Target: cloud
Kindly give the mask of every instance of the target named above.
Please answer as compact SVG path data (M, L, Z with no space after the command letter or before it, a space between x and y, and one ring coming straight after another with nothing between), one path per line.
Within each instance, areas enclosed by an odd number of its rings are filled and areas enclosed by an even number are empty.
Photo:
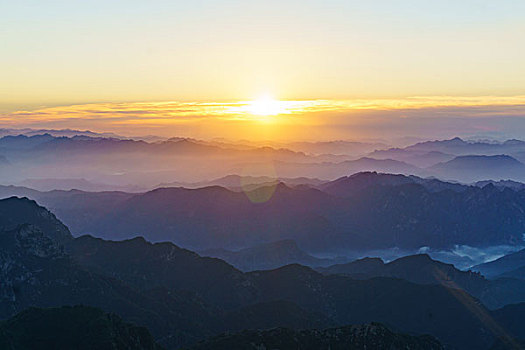
M147 132L155 132L164 136L234 137L237 133L257 135L259 130L273 131L260 136L271 138L320 139L378 137L387 139L395 137L411 135L430 138L462 135L496 137L518 137L525 132L525 96L500 97L494 96L470 97L413 97L401 99L321 100L303 101L279 101L281 115L262 118L250 114L250 102L156 102L102 103L61 106L0 114L0 125L6 127L71 128L85 128L97 131L110 131L128 135Z

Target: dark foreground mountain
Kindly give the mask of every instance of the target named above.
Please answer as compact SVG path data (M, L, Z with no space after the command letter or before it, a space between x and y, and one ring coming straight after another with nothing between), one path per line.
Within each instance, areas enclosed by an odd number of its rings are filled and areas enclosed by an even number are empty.
M148 328L159 343L171 348L190 345L205 338L227 332L237 332L243 329L265 329L279 327L298 329L320 329L342 325L381 322L403 332L414 334L432 334L444 344L460 349L486 349L497 336L523 337L523 329L513 326L512 320L525 318L525 310L508 305L504 313L488 310L479 301L463 291L439 285L421 285L399 279L379 278L360 280L338 275L325 276L304 266L290 265L274 270L243 273L219 259L205 258L169 243L152 244L142 239L114 242L88 237L69 239L62 244L52 240L36 220L30 225L24 224L24 218L31 218L43 209L27 199L9 199L22 202L19 226L0 232L0 318L8 318L30 306L49 307L84 304L121 315L124 320Z
M449 264L434 260L425 254L420 254L401 258L385 264L380 258L365 258L344 264L340 264L317 269L324 274L342 274L358 279L368 279L378 277L386 277L399 278L419 284L430 284L441 285L455 289L461 289L478 298L489 308L498 308L508 304L525 302L525 281L512 278L500 278L492 280L488 280L478 272L462 271Z
M388 263L384 263L380 258L366 258L343 264L334 265L324 268L317 269L326 274L343 274L357 278L390 277L399 278L422 284L440 284L447 285L451 287L460 288L467 290L475 290L481 288L487 281L481 274L468 271L463 271L456 269L453 265L440 262L432 259L426 254L420 254L400 258Z
M178 341L186 342L190 339L198 339L207 333L195 326L200 308L196 307L197 303L190 298L178 298L177 308L167 308L155 298L150 297L147 293L142 293L120 281L109 276L90 272L77 265L63 250L61 246L47 237L38 227L23 224L14 230L0 232L1 253L0 258L0 318L10 317L30 306L51 307L66 305L87 305L100 308L108 312L116 313L128 321L148 327L157 336L178 330ZM183 312L187 306L192 312ZM178 297L173 293L173 300ZM213 324L212 318L209 324Z
M0 231L11 230L17 228L21 223L29 225L35 225L45 232L48 237L54 241L62 243L72 239L69 229L56 218L55 215L46 209L37 205L36 202L28 200L21 200L15 197L0 200Z
M323 316L338 324L360 323L374 320L386 322L406 331L418 333L430 333L444 338L447 343L460 344L468 339L464 334L482 338L491 332L476 315L481 314L490 317L490 312L465 293L440 286L425 286L392 279L375 279L360 281L341 276L324 276L308 268L297 265L291 265L275 270L243 274L219 260L200 258L170 244L151 244L138 239L126 242L108 242L87 237L83 237L79 242L83 251L72 252L83 265L94 271L104 271L142 291L154 286L171 290L185 289L194 293L208 305L213 305L218 308L213 313L226 329L252 328L257 325L267 328L289 322L297 326L309 319L311 323L323 324ZM274 304L278 299L288 303L290 307ZM450 332L451 320L460 333ZM301 314L300 322L286 320ZM233 313L240 322L233 322L230 317ZM82 240L93 240L89 245ZM272 310L276 311L276 315L268 314ZM227 316L221 319L224 309ZM471 308L477 309L476 313L472 313ZM481 334L478 329L485 329Z
M234 334L225 334L211 339L194 346L191 350L203 350L208 349L219 350L242 349L250 350L267 349L285 350L290 349L313 350L364 350L368 349L385 350L440 350L444 348L435 338L428 336L411 336L392 332L383 325L375 323L359 326L350 326L319 330L296 330L281 328L262 331L245 331Z
M72 239L64 243L67 251L72 252L75 244L84 245L76 257L64 252L64 246L52 240L35 221L34 225L21 224L11 230L0 231L0 319L10 317L30 306L46 307L79 304L92 306L121 315L125 320L148 327L159 341L171 348L228 330L237 330L269 326L306 327L317 327L329 325L327 317L309 312L291 302L268 301L265 305L260 305L250 297L250 288L244 275L219 259L200 258L197 254L178 248L172 244L154 245L138 240L132 240L124 250L111 242L104 246L101 240L93 239L91 246L85 239ZM16 199L28 205L21 205L27 211L25 216L22 211L20 218L32 218L31 211L39 212L43 209L27 199ZM82 260L81 252L90 252L91 248L102 252L92 257L91 261ZM114 261L113 267L99 268L96 263L106 261ZM267 309L280 311L271 313ZM43 224L47 223L44 217Z
M46 309L30 308L7 320L0 322L0 348L8 350L54 349L61 350L77 349L121 350L127 349L132 350L162 350L161 346L157 345L148 330L125 322L118 316L114 314L108 314L99 309L82 306L52 308Z
M525 349L525 340L518 339L498 338L495 342L491 347L490 350L521 350Z

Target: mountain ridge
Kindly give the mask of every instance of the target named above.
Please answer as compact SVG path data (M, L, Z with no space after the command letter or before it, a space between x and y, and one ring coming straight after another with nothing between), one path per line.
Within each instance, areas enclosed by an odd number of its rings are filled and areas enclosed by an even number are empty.
M147 326L160 342L172 348L191 343L212 335L257 325L266 327L281 326L286 322L297 328L321 328L323 323L331 322L337 325L366 323L371 319L394 326L404 332L433 334L448 344L463 348L474 346L484 348L498 333L476 316L493 317L493 313L466 293L437 285L420 285L399 279L385 278L358 280L336 275L325 276L309 268L295 264L273 270L242 273L221 260L205 258L169 243L152 244L138 238L122 242L109 242L87 236L71 240L60 254L60 247L51 249L60 255L40 254L36 244L5 244L14 236L39 238L38 242L50 242L51 238L41 232L36 221L36 229L23 234L4 230L0 236L8 241L3 242L0 256L2 279L16 298L0 292L0 317L9 317L25 306L57 306L61 304L85 304L122 315L124 320ZM38 211L36 204L22 207L24 211ZM24 218L33 216L19 213L18 224L24 225ZM514 315L522 312L511 307L506 314ZM273 311L278 306L280 313L268 314L268 307ZM469 308L476 308L476 313L472 313ZM451 328L459 332L451 334ZM44 219L44 228L49 226Z

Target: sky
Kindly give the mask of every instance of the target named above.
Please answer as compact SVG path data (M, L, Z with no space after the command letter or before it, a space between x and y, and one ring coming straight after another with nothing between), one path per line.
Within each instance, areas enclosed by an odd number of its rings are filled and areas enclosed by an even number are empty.
M457 125L462 133L483 133L482 129L508 136L525 130L520 96L525 96L525 1L446 0L294 1L208 0L185 1L52 1L0 0L0 126L49 126L78 127L131 134L155 132L196 134L205 137L233 135L239 132L254 134L266 129L261 138L311 137L311 128L300 125L325 126L320 138L374 136L369 116L374 115L378 136L387 124L401 125L390 134L421 132L418 120L428 124L427 135L445 135L450 126L432 130L438 124L445 124L468 113L470 117ZM299 124L293 124L292 114L298 118L298 109L272 124L265 118L245 121L244 129L239 127L238 112L232 113L235 119L202 117L200 125L178 112L167 113L157 106L159 102L204 104L214 103L219 107L212 115L221 114L225 104L253 100L266 93L279 100L300 101L307 105L332 102L329 111L309 111ZM471 130L473 112L462 102L474 100L472 110L479 109L479 101L490 111L503 125L487 125L488 118ZM443 108L443 98L448 98L446 118L437 123L427 121L441 114L410 102L421 97L437 102L435 107ZM64 112L59 123L54 117L47 120L41 111L50 108L86 110L90 105L91 113L68 115ZM140 118L136 103L156 103L157 118ZM136 111L123 119L121 111L108 119L108 104ZM378 108L364 112L354 106L364 101ZM407 113L416 118L413 127L403 130ZM449 115L452 107L461 107L461 113ZM499 102L492 104L500 98L506 98L505 107Z

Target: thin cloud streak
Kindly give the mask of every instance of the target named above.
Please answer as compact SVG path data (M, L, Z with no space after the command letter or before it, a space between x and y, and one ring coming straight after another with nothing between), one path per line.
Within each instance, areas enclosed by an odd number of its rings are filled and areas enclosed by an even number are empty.
M54 107L0 114L0 126L15 128L31 127L46 128L88 128L94 131L108 131L129 135L153 131L165 136L196 136L206 138L235 136L238 132L256 134L261 127L266 130L263 136L276 139L312 139L312 134L317 139L380 137L387 139L401 135L416 135L426 137L442 137L475 134L499 137L514 137L525 130L525 96L500 97L494 96L470 97L455 97L439 96L435 97L413 97L402 99L388 99L333 101L327 100L297 101L279 101L281 114L262 118L250 113L251 101L221 103L217 102L147 102L86 104Z

